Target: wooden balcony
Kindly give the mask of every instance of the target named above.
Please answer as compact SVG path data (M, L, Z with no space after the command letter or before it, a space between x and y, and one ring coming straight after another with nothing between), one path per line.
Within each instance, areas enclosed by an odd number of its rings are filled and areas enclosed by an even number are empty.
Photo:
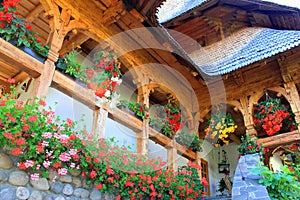
M75 81L67 77L63 74L56 70L53 77L52 81L51 86L73 98L83 103L89 107L94 110L100 106L108 111L110 117L114 120L124 125L129 128L135 132L141 132L143 129L143 122L137 118L117 108L112 108L107 104L99 105L93 91L86 88L79 84ZM0 38L0 64L5 67L9 69L13 69L14 68L25 72L33 78L39 77L43 70L44 64L37 60L11 44ZM169 138L153 129L149 126L149 138L156 143L163 146L167 148L176 148L178 153L183 156L190 160L196 160L196 153L188 150L181 145L174 142Z

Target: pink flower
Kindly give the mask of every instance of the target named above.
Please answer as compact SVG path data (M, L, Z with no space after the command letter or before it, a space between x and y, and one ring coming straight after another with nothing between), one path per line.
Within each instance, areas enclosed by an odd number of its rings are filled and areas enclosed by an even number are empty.
M69 152L70 155L73 156L77 154L77 150L75 149L70 149Z
M71 158L70 154L69 154L65 152L64 152L60 154L59 159L64 162L69 161Z
M66 125L71 128L72 128L73 122L71 119L67 118L66 121Z
M60 143L64 144L68 143L69 137L68 135L64 134L63 134L59 136Z
M75 168L75 163L71 163L70 166L71 168Z
M34 161L32 160L26 160L25 164L26 168L31 167L35 166L34 165Z
M43 141L42 144L43 148L44 147L49 145L49 142L45 141Z
M43 134L42 132L42 137L46 138L47 139L52 137L52 133L50 132L44 132Z
M59 169L58 170L58 174L63 176L67 174L67 169L65 168L61 168Z
M50 166L51 162L50 161L46 161L46 159L43 163L43 165L46 169L47 168Z
M31 180L39 180L39 174L37 173L33 173L35 174L31 174L30 178L31 176Z

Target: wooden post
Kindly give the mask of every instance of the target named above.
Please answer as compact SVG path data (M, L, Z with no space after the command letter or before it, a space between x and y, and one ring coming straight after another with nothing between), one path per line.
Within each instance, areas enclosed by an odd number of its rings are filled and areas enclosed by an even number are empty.
M284 87L286 91L290 96L290 98L291 98L289 102L291 107L292 112L295 114L295 120L297 124L298 122L298 130L300 130L300 103L299 94L292 76L293 72L294 69L298 69L298 63L299 59L297 55L294 55L294 58L288 59L286 57L282 57L277 60L280 67L280 69L281 75L284 81L285 82Z
M43 69L40 76L39 77L35 79L33 86L33 90L31 94L31 98L35 97L39 97L40 98L46 96L48 92L50 85L51 85L55 70L55 66L54 63L56 61L58 57L58 53L55 52L50 49L48 55L49 53L48 58L45 62Z
M196 158L195 163L200 166L201 166L201 154L198 150L196 153ZM201 174L202 169L201 169L199 170L198 171L198 175L201 181L202 177L202 172Z
M244 121L244 124L246 128L246 132L250 133L250 135L254 137L257 136L257 132L254 127L254 124L252 114L253 102L251 97L250 96L250 101L248 97L244 95L238 100L240 101L233 101L229 102L233 105L235 105L238 110L242 113Z
M98 139L100 138L104 138L105 134L106 121L108 117L108 111L102 108L97 107L94 111L93 116L93 120L92 133L94 137L94 138Z
M148 150L149 130L149 124L147 119L144 119L143 122L143 128L141 132L137 132L136 135L136 143L137 149L136 149L138 154L145 156L148 154ZM140 102L144 104L148 107L149 107L149 97L150 93L149 84L149 78L145 75L143 74L141 79L137 80L136 80L135 84L137 85L138 89L138 102Z
M291 109L295 116L295 120L298 125L298 130L300 130L300 103L299 94L296 87L295 83L292 81L285 83L284 86L287 93L290 94L291 101L290 103Z
M143 130L141 132L137 132L136 135L136 140L137 144L136 145L136 149L137 153L143 156L147 156L148 154L148 148L149 132L149 127L148 120L144 120L143 123Z
M167 156L168 168L174 170L174 171L178 171L178 166L177 153L177 149L176 149L174 144L174 140L172 140L171 144L170 144L166 147L167 149Z

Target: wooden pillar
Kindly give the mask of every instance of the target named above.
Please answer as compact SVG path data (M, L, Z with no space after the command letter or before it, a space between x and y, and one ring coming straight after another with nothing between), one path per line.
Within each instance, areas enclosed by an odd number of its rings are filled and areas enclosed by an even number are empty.
M137 132L136 135L136 139L137 153L144 156L148 155L148 151L149 131L149 124L147 119L144 119L143 122L143 128L141 132ZM135 84L137 85L138 89L138 96L137 101L144 104L148 107L149 107L149 97L150 93L149 84L149 78L145 75L144 74L137 80L135 80Z
M176 149L174 144L174 140L172 140L170 144L166 147L167 149L167 156L168 168L174 170L174 171L178 171L178 168L177 149Z
M196 158L195 163L200 166L201 166L201 154L198 150L196 153ZM202 177L202 172L201 174L202 169L201 169L199 170L198 171L198 175L201 181Z
M299 94L294 81L293 78L292 74L295 73L294 70L298 70L299 56L299 55L294 54L296 55L292 55L288 58L286 57L282 57L277 60L280 67L281 75L285 83L284 82L284 87L287 93L288 94L289 94L291 98L289 102L291 107L292 112L295 114L295 120L297 124L298 122L298 130L300 130L300 103Z
M43 69L40 76L34 80L33 89L32 93L31 94L31 98L35 97L39 97L40 98L46 96L48 92L50 85L51 85L53 76L54 76L55 68L54 62L56 61L58 57L58 53L55 52L50 49L48 55L49 53L48 58L45 62Z
M146 156L148 155L148 148L149 132L149 127L148 120L144 120L143 123L143 130L141 132L137 132L136 135L136 140L137 144L136 145L136 149L137 153L141 155Z
M292 81L285 83L284 86L287 93L290 94L291 101L290 103L291 109L295 116L295 120L298 125L298 130L300 130L300 103L299 94L296 87L295 83Z
M239 100L239 101L232 102L233 105L236 105L237 109L242 113L245 127L246 127L246 131L248 134L249 132L251 136L255 137L257 136L257 132L255 128L254 129L253 115L252 117L253 111L252 113L254 103L251 97L250 98L244 95Z
M92 133L94 137L94 138L98 139L100 138L104 138L105 134L106 121L108 117L108 111L103 108L99 107L98 107L94 110L93 115L93 120Z

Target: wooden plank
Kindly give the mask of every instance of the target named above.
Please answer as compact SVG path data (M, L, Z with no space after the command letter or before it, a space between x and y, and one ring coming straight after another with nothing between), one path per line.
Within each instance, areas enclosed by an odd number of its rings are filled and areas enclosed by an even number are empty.
M60 72L56 70L53 77L52 86L57 89L61 91L69 96L79 100L81 102L85 104L89 107L94 110L96 103L95 96L93 91L86 88L78 84L73 80L69 78L68 78Z
M135 132L141 132L143 128L143 122L134 116L130 115L130 114L123 111L117 108L110 110L110 114L111 113L113 117L112 118L113 120L118 122L124 125L129 128Z
M9 64L19 69L24 71L30 75L30 76L35 78L39 76L42 71L44 65L40 62L16 47L11 44L0 38L0 60L5 63Z
M26 17L30 22L33 22L39 15L43 10L43 6L40 4L39 4L32 10L31 11Z
M295 142L300 141L300 134L298 130L297 130L295 131L294 131L273 136L270 136L266 138L262 138L257 140L257 143L260 144L262 143L264 147L270 148L277 147L277 146L289 144Z

